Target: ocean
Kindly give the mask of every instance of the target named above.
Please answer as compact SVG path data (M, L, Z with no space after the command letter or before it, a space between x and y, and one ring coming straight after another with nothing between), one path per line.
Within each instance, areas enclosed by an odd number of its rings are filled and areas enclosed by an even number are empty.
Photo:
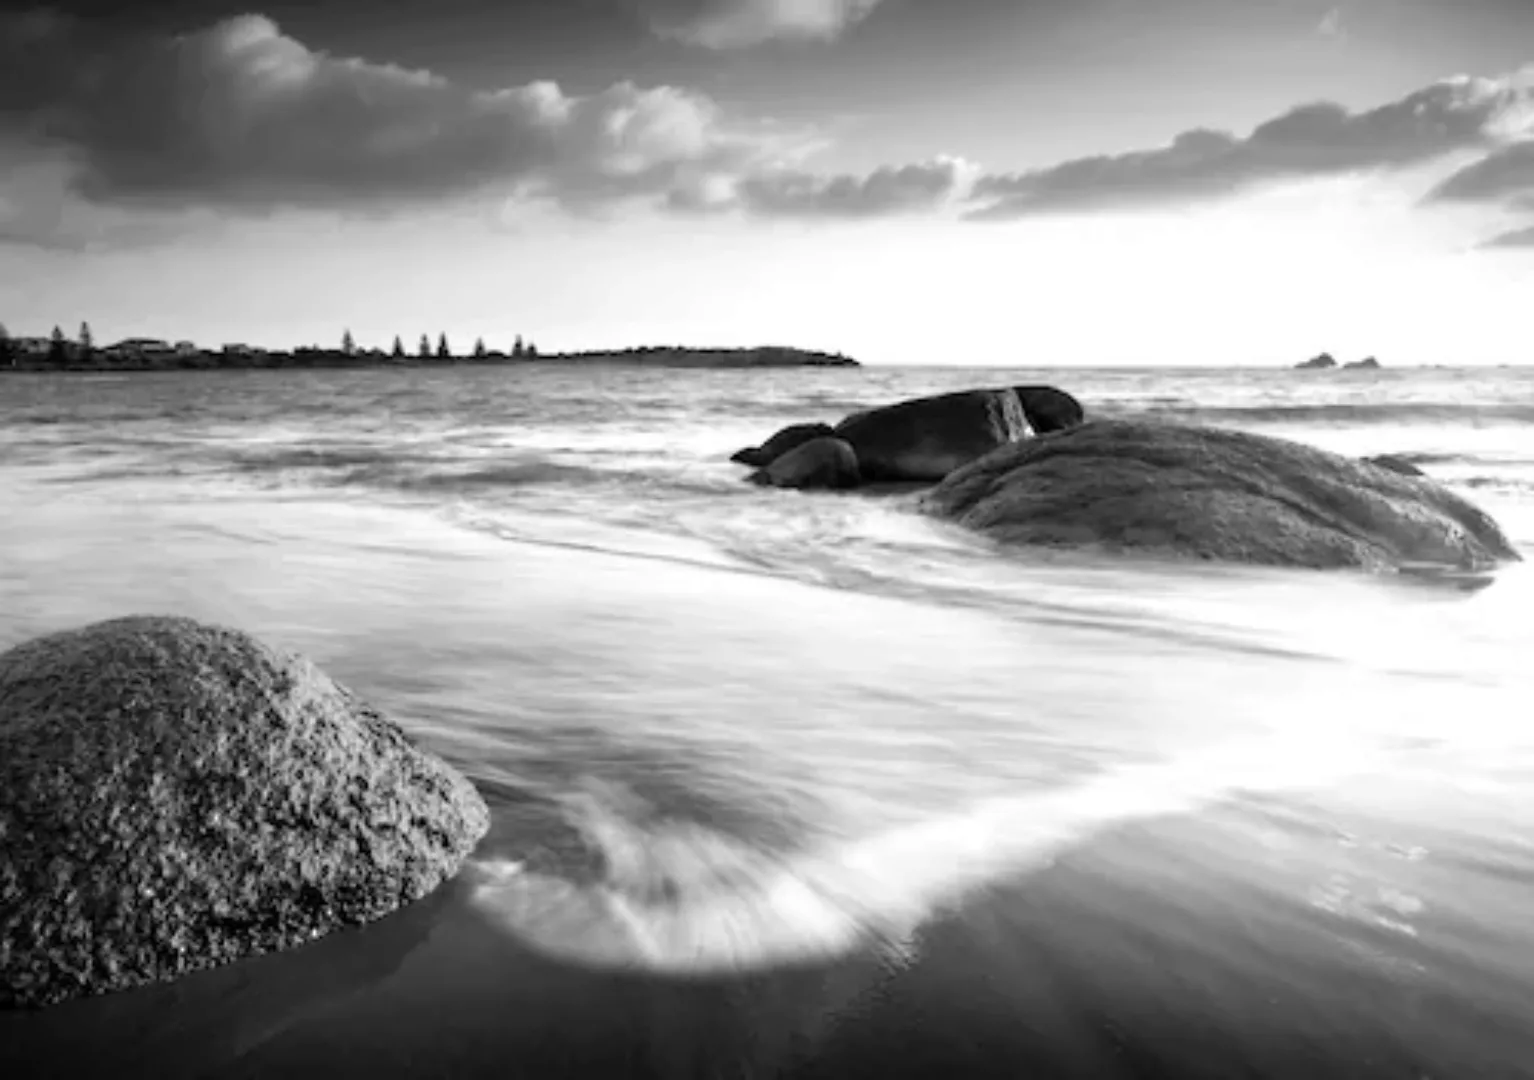
M129 613L181 614L237 627L310 656L472 777L494 810L492 830L457 880L397 916L299 948L152 988L0 1017L0 1071L7 1076L639 1077L1534 1078L1534 627L1534 369L1292 370L865 369L681 371L541 365L401 370L20 375L0 378L0 650L40 634ZM727 457L785 425L953 388L1043 382L1072 391L1092 415L1156 415L1280 435L1350 454L1399 453L1490 511L1529 558L1474 592L1401 579L1005 549L913 512L912 496L760 490Z

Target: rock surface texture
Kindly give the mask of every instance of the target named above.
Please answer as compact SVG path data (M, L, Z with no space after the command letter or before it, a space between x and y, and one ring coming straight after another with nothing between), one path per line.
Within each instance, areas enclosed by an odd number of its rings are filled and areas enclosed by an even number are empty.
M760 446L741 449L731 456L731 461L756 467L765 467L784 454L812 440L833 435L833 430L828 424L815 422L790 425L778 431Z
M848 443L838 438L824 436L802 444L776 458L749 478L753 483L782 488L805 489L846 489L858 486L860 479L860 468L856 454Z
M300 657L277 652L245 634L180 618L143 616L118 619L35 639L0 655L0 1006L36 1006L175 978L186 973L301 944L334 930L374 920L429 893L454 873L488 827L488 809L468 779L412 743L402 729Z
M1094 420L1073 429L1005 446L951 475L923 497L924 510L1008 543L1132 550L1243 563L1318 568L1401 569L1425 564L1468 569L1485 568L1520 557L1496 523L1476 506L1437 483L1283 439L1206 427L1146 421Z
M980 389L954 392L909 400L856 413L838 423L834 433L853 447L864 481L938 481L957 469L1014 440L1027 438L1031 433L1019 396L1010 389Z
M1012 387L1022 406L1027 421L1033 432L1040 435L1078 425L1084 421L1084 410L1079 401L1067 392L1048 385L1023 385Z

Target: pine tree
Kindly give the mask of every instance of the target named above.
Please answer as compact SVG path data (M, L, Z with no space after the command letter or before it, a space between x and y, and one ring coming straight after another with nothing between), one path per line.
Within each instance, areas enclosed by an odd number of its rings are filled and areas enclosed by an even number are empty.
M80 328L78 338L79 345L82 353L89 355L94 351L93 336L91 329L88 322L82 322Z
M67 358L67 353L64 335L59 327L55 326L52 331L48 357L50 362L63 363Z
M348 328L343 334L341 349L344 354L350 356L355 354L356 350L356 345L352 334Z
M0 322L0 364L8 363L13 367L16 362L16 355L11 338L4 324Z
M450 359L452 356L445 333L439 333L438 342L436 352L437 357L441 359Z
M473 352L474 357L482 359L486 356L486 348L482 338L476 340Z
M538 356L538 350L536 345L530 341L529 341L526 347L525 355L530 358Z
M398 335L394 336L391 354L394 358L402 358L405 354L401 339Z
M513 358L523 358L526 354L523 339L520 335L516 335L512 353Z
M431 348L429 338L426 334L422 334L418 346L418 355L422 358L429 358L431 355Z

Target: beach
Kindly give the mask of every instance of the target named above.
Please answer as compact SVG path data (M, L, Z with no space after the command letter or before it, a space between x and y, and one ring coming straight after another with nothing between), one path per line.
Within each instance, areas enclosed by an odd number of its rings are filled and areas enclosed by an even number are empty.
M9 1076L611 1076L1534 1077L1534 935L1523 902L1534 879L1534 738L1527 726L1534 571L1518 563L1475 592L1380 576L1185 564L1001 547L917 513L913 497L757 489L728 455L784 426L951 388L1049 383L1072 392L1093 416L1157 416L1280 435L1348 454L1400 454L1493 514L1526 556L1534 552L1534 369L1253 370L889 368L686 372L532 363L517 368L12 375L0 391L0 647L119 614L175 613L236 627L311 657L471 778L493 809L492 828L459 877L428 899L359 930L161 986L0 1016L0 1068ZM614 884L638 878L664 885L662 900L637 904Z

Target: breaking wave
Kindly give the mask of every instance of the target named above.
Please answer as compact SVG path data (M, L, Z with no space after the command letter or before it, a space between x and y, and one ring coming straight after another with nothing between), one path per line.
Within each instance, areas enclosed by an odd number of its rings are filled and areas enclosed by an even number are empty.
M1147 414L1197 421L1267 424L1300 424L1324 426L1414 424L1438 423L1463 427L1534 423L1534 405L1518 403L1397 402L1383 403L1309 403L1230 406L1197 406L1181 401L1112 406L1096 410L1104 415Z
M817 842L792 853L766 848L694 821L645 822L649 809L631 792L611 783L591 784L563 800L568 822L600 856L606 874L592 884L533 869L523 860L489 857L470 862L471 903L485 918L526 945L559 959L598 969L630 969L670 976L704 976L827 961L870 947L908 956L924 923L974 891L1041 867L1067 849L1121 823L1197 810L1235 793L1272 792L1328 783L1374 762L1376 746L1336 739L1321 747L1311 739L1263 741L1197 753L1169 763L1121 767L1065 789L983 801L967 808L849 840Z

